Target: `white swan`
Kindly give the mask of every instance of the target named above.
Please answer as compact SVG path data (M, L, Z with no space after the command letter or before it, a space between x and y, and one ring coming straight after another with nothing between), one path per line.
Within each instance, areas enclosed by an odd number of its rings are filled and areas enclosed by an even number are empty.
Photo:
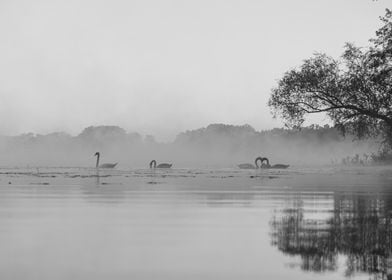
M152 160L149 165L151 169L152 168L171 168L172 166L172 164L166 163L162 163L157 165L155 160Z
M289 167L289 165L285 164L278 164L270 165L269 160L268 158L264 157L257 157L255 161L256 168L274 169L285 169ZM258 165L258 161L262 162L261 163L260 166ZM266 161L266 163L263 162Z
M242 164L238 164L238 167L241 169L256 169L256 167L252 164L248 163L244 163Z
M99 165L100 155L100 154L101 153L97 152L93 155L96 156L97 156L96 167L97 168L113 168L119 163L106 163Z

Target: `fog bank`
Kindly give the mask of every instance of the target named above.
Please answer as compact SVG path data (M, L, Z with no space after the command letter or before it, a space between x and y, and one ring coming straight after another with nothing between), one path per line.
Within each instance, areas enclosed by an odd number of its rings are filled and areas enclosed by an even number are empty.
M154 158L158 163L163 162L173 163L173 168L226 168L235 167L240 163L253 163L257 156L269 157L271 164L286 163L292 165L322 165L341 162L342 158L359 154L376 152L379 145L376 140L354 141L352 136L343 137L336 129L328 126L310 126L301 130L275 129L263 131L257 131L252 127L248 125L237 126L220 124L212 124L207 127L180 133L173 142L165 143L157 142L152 135L143 136L136 132L128 132L118 126L105 126L89 127L83 130L79 135L75 136L60 132L43 135L30 133L17 136L0 136L0 166L5 167L67 166L94 167L95 163L94 152L101 152L101 164L106 162L113 163L118 162L118 169L139 168L147 168L150 161Z

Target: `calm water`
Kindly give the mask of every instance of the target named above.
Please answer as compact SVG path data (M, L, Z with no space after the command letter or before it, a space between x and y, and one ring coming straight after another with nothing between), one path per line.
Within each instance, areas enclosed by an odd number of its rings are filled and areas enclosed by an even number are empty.
M322 169L293 169L282 171L194 170L175 170L161 171L139 170L125 171L115 170L96 173L93 169L40 168L36 169L0 169L0 279L215 279L392 279L392 168Z

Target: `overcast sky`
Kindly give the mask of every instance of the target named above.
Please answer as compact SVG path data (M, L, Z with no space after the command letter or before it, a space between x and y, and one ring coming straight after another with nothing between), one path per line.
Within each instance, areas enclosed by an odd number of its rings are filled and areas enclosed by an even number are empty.
M379 16L384 14L388 1L354 0L269 0L219 0L172 1L162 0L62 0L0 0L0 134L12 135L26 132L45 133L60 131L76 134L89 125L119 125L127 130L154 135L161 140L170 140L180 131L202 127L210 123L249 124L259 130L281 126L281 122L273 119L266 104L272 88L285 71L299 64L315 52L324 52L336 57L340 55L345 42L352 42L364 47L380 25Z

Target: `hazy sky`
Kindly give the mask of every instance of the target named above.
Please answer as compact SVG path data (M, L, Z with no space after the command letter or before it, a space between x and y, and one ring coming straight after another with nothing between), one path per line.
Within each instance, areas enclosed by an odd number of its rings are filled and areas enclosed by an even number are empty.
M379 17L388 5L387 0L287 0L283 1L213 0L178 1L156 0L62 0L0 0L0 134L12 135L27 132L46 133L62 130L75 135L89 125L119 125L127 130L153 135L162 140L170 140L180 131L202 127L210 123L249 124L258 129L266 129L282 125L279 121L273 119L266 104L272 87L285 71L299 64L315 52L325 52L336 57L340 55L345 42L352 42L365 47L380 23Z

